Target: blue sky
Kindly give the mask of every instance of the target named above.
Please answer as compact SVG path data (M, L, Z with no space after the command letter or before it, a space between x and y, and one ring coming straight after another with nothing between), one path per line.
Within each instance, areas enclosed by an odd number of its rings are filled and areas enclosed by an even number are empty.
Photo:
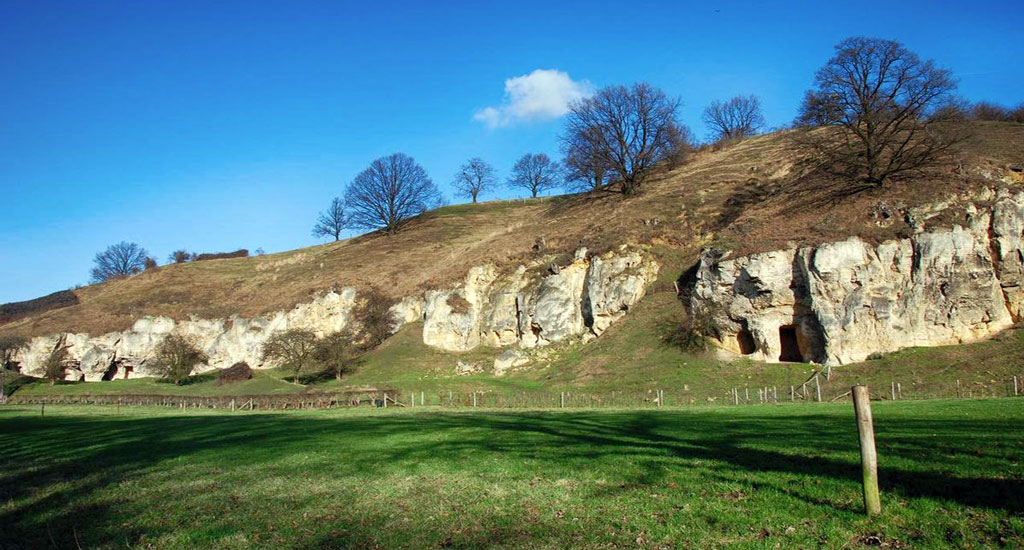
M310 232L315 216L374 158L400 150L415 157L455 203L448 186L457 166L471 156L481 156L505 175L517 156L527 152L557 153L559 100L601 86L645 80L684 100L681 117L701 137L700 112L709 101L753 92L761 97L770 126L790 122L803 92L838 40L855 34L893 39L955 71L963 97L1015 104L1024 101L1024 41L1019 39L1024 2L886 2L537 2L450 4L387 2L166 2L0 1L0 259L0 302L28 299L85 282L95 253L122 239L140 243L163 263L171 250L222 251L244 248L277 251L317 244ZM514 196L502 190L485 198Z

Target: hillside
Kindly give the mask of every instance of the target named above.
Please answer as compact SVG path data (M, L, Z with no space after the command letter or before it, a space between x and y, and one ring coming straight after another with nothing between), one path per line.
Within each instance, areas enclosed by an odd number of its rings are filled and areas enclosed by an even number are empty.
M217 260L170 265L126 279L75 289L76 304L37 313L0 326L0 332L36 336L65 332L97 334L126 329L143 316L166 316L172 319L250 317L291 308L333 288L375 286L396 298L445 287L465 278L469 267L492 263L500 267L522 264L538 258L563 265L581 245L596 255L624 244L646 245L661 265L660 275L637 310L647 312L642 316L627 315L599 344L566 352L565 358L544 363L564 366L557 375L545 374L551 382L590 384L596 379L621 378L621 365L610 365L610 356L623 363L644 363L666 331L650 329L652 323L681 323L685 311L671 293L674 283L696 263L703 246L732 251L733 256L858 237L872 243L911 234L907 216L891 215L959 196L971 196L986 188L1020 188L1024 151L1024 124L976 123L975 137L945 164L915 178L894 182L881 189L845 197L836 182L812 174L809 160L796 154L789 132L781 132L698 150L684 165L658 173L638 196L626 198L608 192L449 206L421 215L397 235L369 234L340 242L258 257ZM450 354L412 349L407 353L448 365ZM621 348L608 350L617 333L638 331L641 342L621 341ZM357 382L372 383L384 374L369 367L358 376ZM928 221L931 227L962 223L961 219L937 217ZM499 350L483 349L471 352L490 360ZM413 372L427 366L414 360ZM392 354L391 363L409 360Z

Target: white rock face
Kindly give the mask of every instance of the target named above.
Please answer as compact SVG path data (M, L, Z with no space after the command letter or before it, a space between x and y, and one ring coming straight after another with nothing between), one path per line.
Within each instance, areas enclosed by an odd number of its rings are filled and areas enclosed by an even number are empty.
M201 372L228 367L237 362L244 361L254 368L270 367L262 364L260 356L263 343L276 332L294 328L310 329L320 335L343 329L350 321L356 295L354 288L345 288L338 292L332 292L288 311L251 319L233 317L227 320L192 319L178 322L166 317L149 317L138 319L130 330L95 336L71 333L33 338L28 347L15 354L14 360L21 365L22 373L42 377L44 361L58 344L68 348L69 359L73 364L68 370L68 379L92 381L133 376L156 376L152 363L154 350L169 333L176 332L192 337L211 359L196 370Z
M872 353L894 351L903 347L957 344L982 339L1011 326L1020 316L1023 301L1019 283L1024 279L1021 246L1024 229L1024 194L1000 197L989 213L967 206L967 227L920 232L911 238L871 246L857 238L805 248L756 254L732 260L721 260L708 253L701 257L690 310L708 316L718 331L717 342L724 349L768 362L799 360L838 364L864 360Z
M422 297L406 297L390 309L396 326L424 319L423 342L448 351L467 351L480 345L536 347L586 333L597 335L643 296L646 285L656 277L658 265L635 250L621 249L617 252L589 259L584 248L577 252L574 262L555 273L540 277L541 265L521 266L507 274L500 274L494 265L472 267L460 288L428 292ZM295 328L308 329L320 336L344 329L351 321L357 293L350 287L324 295L287 311L249 319L236 316L215 320L195 318L178 322L166 317L147 317L137 320L131 329L97 336L72 333L35 338L13 358L27 375L42 376L44 359L59 345L69 349L68 380L95 381L133 376L157 376L153 364L154 351L167 335L176 332L193 338L209 357L208 363L199 367L199 372L225 368L243 360L253 368L265 368L260 357L263 344L276 332ZM499 370L520 364L518 358Z
M647 285L656 278L659 265L640 251L623 247L598 257L588 257L586 249L578 250L569 266L547 270L540 264L521 266L509 273L500 273L492 266L473 268L461 288L427 292L424 310L424 343L449 351L468 351L480 345L499 347L515 345L525 348L542 346L585 334L598 335L643 297Z

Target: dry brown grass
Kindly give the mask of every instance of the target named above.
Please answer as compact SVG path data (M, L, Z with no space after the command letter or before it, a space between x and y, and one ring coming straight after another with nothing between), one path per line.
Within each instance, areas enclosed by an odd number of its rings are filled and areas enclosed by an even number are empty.
M879 202L911 206L994 182L959 174L957 165L1001 171L1024 162L1024 124L984 123L960 156L924 177L893 183L885 188L848 197L837 196L836 182L804 175L787 131L698 151L686 165L657 175L636 198L600 193L449 206L417 218L397 235L371 234L343 241L273 255L170 265L126 279L76 289L81 303L63 309L48 311L3 325L0 332L31 336L66 331L98 333L125 329L142 315L219 318L235 314L248 317L291 307L335 286L378 287L394 298L451 284L464 277L469 267L490 262L502 265L526 261L538 254L531 248L540 236L546 241L545 254L563 255L583 245L598 253L624 243L650 243L674 252L668 268L676 277L704 245L711 244L741 253L840 239L854 234L875 241L906 234L907 228L902 219L881 227L871 216Z

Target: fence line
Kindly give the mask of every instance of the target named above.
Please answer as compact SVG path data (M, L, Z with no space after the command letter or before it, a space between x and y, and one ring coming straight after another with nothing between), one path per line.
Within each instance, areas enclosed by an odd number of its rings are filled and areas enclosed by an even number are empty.
M67 404L193 408L227 409L233 411L322 409L365 406L380 407L439 407L455 409L490 408L518 409L529 408L653 408L661 407L771 405L787 402L832 402L848 397L850 382L830 383L822 372L817 371L799 386L790 384L788 397L784 388L781 400L777 385L748 385L732 387L709 394L691 390L687 384L682 389L660 386L645 390L615 390L603 392L575 391L525 391L485 390L469 391L439 390L367 390L343 392L269 395L203 396L152 395L14 395L6 397L9 404ZM907 385L892 379L875 394L875 400L903 400L1009 397L1019 397L1023 392L1020 377L1015 376L1004 381L967 384L962 381L918 383L911 381Z

